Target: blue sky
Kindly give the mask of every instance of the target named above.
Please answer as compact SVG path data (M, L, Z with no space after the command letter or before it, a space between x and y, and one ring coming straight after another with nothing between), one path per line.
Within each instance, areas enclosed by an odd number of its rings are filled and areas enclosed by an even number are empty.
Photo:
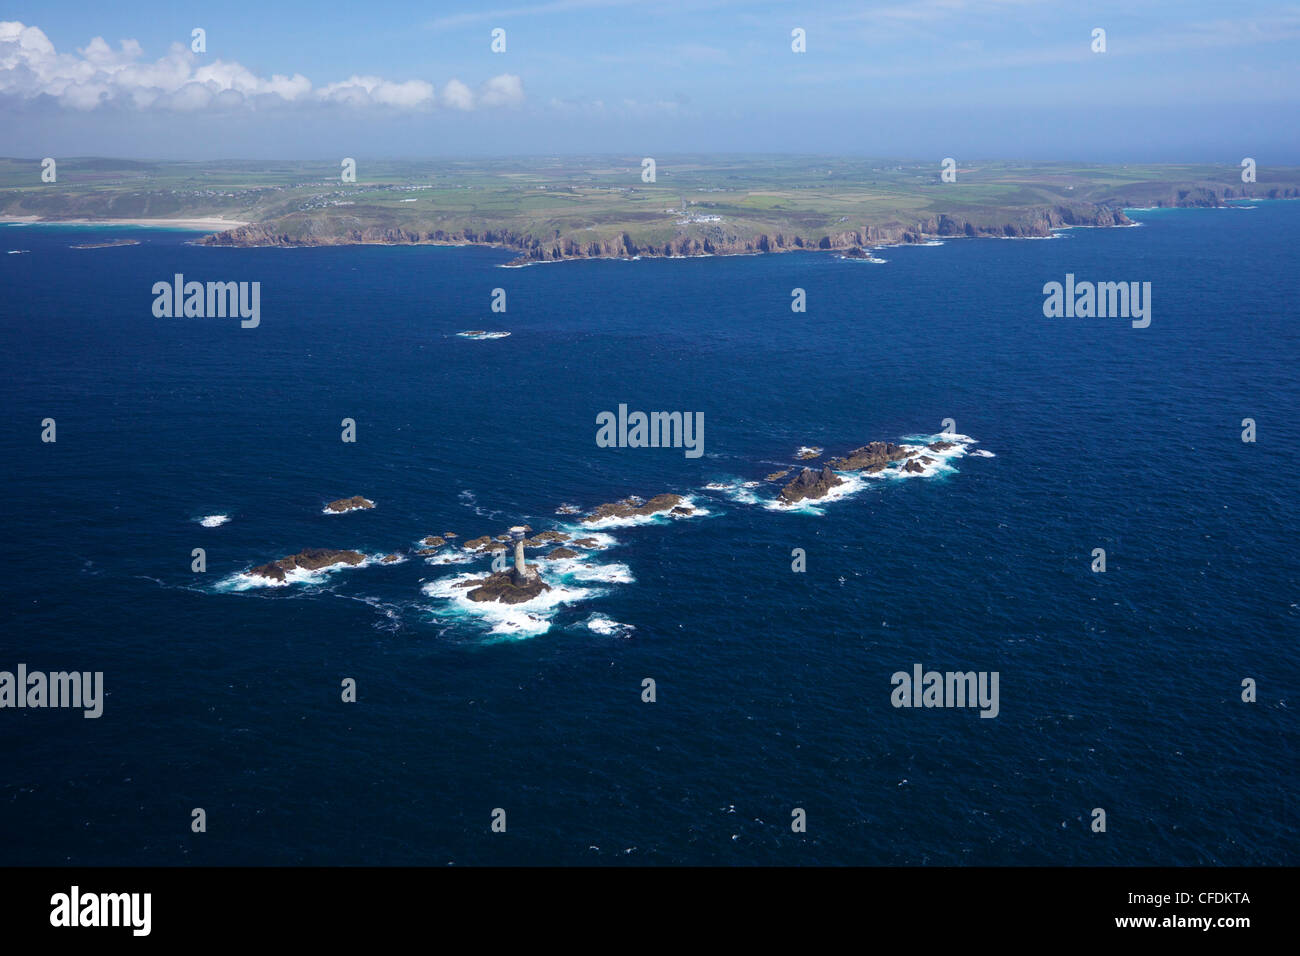
M728 0L559 0L413 4L378 0L346 5L285 0L217 3L133 2L124 11L113 3L40 1L7 3L0 24L0 155L104 155L167 158L474 155L563 153L810 152L887 156L1159 161L1300 162L1300 3L1181 0L1076 3L1041 0L899 0L805 3ZM206 30L206 53L190 52L192 28ZM791 52L791 29L806 30L807 52ZM506 30L506 53L490 51L492 29ZM1106 30L1106 53L1092 51L1094 28Z

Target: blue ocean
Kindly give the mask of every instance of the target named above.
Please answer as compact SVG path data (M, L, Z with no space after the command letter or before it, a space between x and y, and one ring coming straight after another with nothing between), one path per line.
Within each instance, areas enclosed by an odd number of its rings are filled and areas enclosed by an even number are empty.
M878 250L879 263L817 253L675 260L577 261L508 269L509 251L454 247L206 248L190 232L122 227L0 225L5 569L0 669L103 672L103 716L50 708L0 710L0 864L542 864L1255 865L1299 862L1300 561L1299 557L1300 329L1296 292L1300 205L1259 201L1226 209L1133 211L1137 228L1067 230L1043 241L964 240ZM491 559L459 544L518 524L592 539L577 557L554 561L530 549L553 589L530 605L475 605L455 584L487 572ZM789 509L775 501L800 448L825 449L816 465L873 441L927 444L958 437L923 473L856 476L828 499ZM244 329L237 318L156 318L152 288L179 273L188 280L260 282L260 325ZM1043 285L1078 280L1151 282L1151 320L1044 317ZM891 675L914 669L998 673L999 710L894 707ZM703 450L598 446L597 415L620 408L703 414ZM307 548L355 549L365 563L297 575L274 587L246 572ZM583 524L580 517L605 502L681 494L691 513ZM357 494L375 508L330 515L326 503ZM452 532L447 546L422 556L422 539ZM73 249L119 238L139 245Z

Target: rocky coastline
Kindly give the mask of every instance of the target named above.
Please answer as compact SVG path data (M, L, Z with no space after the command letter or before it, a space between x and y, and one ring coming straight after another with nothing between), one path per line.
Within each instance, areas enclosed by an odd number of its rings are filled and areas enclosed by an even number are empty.
M375 244L388 245L482 245L508 249L519 253L510 266L572 259L749 255L793 251L849 251L889 245L912 244L950 237L1032 238L1049 236L1054 229L1070 226L1115 226L1132 224L1120 209L1101 204L1045 206L1018 212L1010 222L977 221L961 216L943 214L909 222L892 221L815 237L778 231L744 235L715 227L700 235L680 234L663 243L636 241L626 230L613 238L582 241L561 235L542 237L506 229L424 229L354 225L296 215L261 223L253 223L200 238L198 245L252 247L298 247ZM1188 193L1189 204L1209 203L1209 197ZM1220 192L1232 193L1228 187L1220 187Z

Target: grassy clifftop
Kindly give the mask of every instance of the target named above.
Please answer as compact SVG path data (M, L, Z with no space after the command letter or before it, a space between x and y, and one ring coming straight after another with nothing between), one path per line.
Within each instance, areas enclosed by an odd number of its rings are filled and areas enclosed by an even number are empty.
M1300 196L1300 168L1261 168L1255 184L1242 184L1239 166L1082 165L1059 163L969 162L956 166L956 182L942 182L939 163L792 156L660 157L653 182L642 181L642 157L585 157L422 161L357 161L356 183L343 183L337 162L144 162L70 158L59 162L57 183L42 183L39 159L0 159L0 214L48 219L182 218L221 217L250 225L207 237L207 243L238 245L311 245L365 243L489 243L515 249L524 261L594 256L723 254L806 248L838 248L919 240L926 235L1044 235L1058 225L1122 225L1125 207L1213 205L1238 197L1289 198Z

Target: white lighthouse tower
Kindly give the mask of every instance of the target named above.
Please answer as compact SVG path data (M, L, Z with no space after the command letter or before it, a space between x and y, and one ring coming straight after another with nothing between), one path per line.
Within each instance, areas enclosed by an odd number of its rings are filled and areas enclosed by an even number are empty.
M530 577L525 561L525 548L524 541L527 531L523 526L514 526L509 529L510 538L514 545L514 578L517 583L522 583Z

